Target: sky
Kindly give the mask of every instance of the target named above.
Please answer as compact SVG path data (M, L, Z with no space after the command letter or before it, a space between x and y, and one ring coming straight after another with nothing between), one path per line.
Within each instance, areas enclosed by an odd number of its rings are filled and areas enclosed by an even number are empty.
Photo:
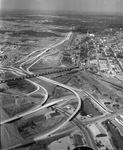
M62 11L67 11L89 12L107 13L122 13L123 15L123 0L0 0L0 9L10 9L8 10L15 9L30 9L39 10Z

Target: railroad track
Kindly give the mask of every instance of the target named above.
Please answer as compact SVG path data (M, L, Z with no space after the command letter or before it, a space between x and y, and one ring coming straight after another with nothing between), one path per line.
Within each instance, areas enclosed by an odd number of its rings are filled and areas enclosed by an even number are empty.
M53 71L47 72L36 74L27 75L15 78L3 80L0 81L0 84L14 81L27 79L32 78L33 78L46 75L51 74L57 73L70 71L75 69L79 69L78 65L77 67L73 67L69 68L61 69Z

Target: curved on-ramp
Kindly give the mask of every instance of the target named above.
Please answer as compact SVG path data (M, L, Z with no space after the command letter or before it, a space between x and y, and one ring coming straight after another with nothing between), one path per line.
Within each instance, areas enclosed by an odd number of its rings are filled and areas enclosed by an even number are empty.
M41 78L45 81L47 81L51 83L62 87L72 92L77 98L78 102L78 106L77 108L71 116L63 123L58 127L55 129L51 131L46 134L42 135L39 135L33 139L34 142L39 141L48 137L49 137L50 134L52 134L68 124L68 122L72 120L76 115L79 111L81 107L81 99L79 95L72 89L68 86L65 85L49 79L43 77L39 77ZM60 103L58 102L63 101L63 99L61 100L59 100L55 102L52 102L52 104L50 103L51 104L47 104L39 108L32 111L31 113L33 113L42 109L56 104L56 103ZM9 150L17 148L22 146L24 144L22 143L5 149L3 150ZM23 117L29 114L27 112ZM21 117L23 116L18 116ZM31 140L30 142L32 142Z

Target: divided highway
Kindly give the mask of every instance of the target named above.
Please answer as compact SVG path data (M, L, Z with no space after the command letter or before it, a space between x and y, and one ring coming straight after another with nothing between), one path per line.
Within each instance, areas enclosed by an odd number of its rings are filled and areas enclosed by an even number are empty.
M74 117L79 111L81 107L81 99L78 93L76 92L71 88L70 87L63 84L57 82L50 79L49 79L42 77L38 77L38 78L51 83L57 85L66 89L72 92L76 97L78 101L78 106L74 113L63 123L58 127L52 131L44 135L41 135L34 138L34 141L38 141L42 139L46 138L51 134L55 132L63 127L70 121L74 118ZM46 105L39 107L33 110L31 110L27 112L20 114L11 118L5 120L0 123L2 125L4 124L13 122L23 117L38 111L47 107L53 106L54 105L62 101L64 101L62 100L64 99L60 100L46 104ZM36 61L25 70L21 67L28 62L28 59L25 63L24 61L20 66L20 70L22 71L19 71L19 69L10 68L13 70L17 70L15 71L19 73L19 74L23 74L25 73L32 74L34 74L29 71L29 68L39 61L42 57L39 57L40 56L47 52L48 50L49 52L49 48L46 49L46 50L42 52L34 58L33 57L33 62L36 59L37 59ZM52 48L59 45L63 43L69 39L72 33L70 32L66 38L62 41L61 42L50 47L51 48ZM10 148L7 149L10 149L14 148L18 145L16 145ZM38 84L36 83L35 83L36 85ZM38 60L37 58L39 58ZM23 70L23 73L22 72Z
M29 69L34 65L41 59L42 59L44 54L48 52L50 49L55 47L61 44L62 44L70 38L72 34L72 32L70 32L65 39L58 43L54 45L50 46L47 47L49 48L44 49L35 51L28 55L23 59L17 62L22 62L19 67L20 68L15 68L11 66L12 67L6 68L1 68L3 69L7 69L13 71L16 75L20 76L33 75L33 74ZM71 87L55 81L45 77L39 76L40 77L34 76L37 77L37 78L50 83L61 87L64 88L73 93L73 95L75 95L78 102L78 105L75 111L68 117L66 121L56 128L49 132L43 135L39 135L35 137L34 138L33 140L28 142L28 144L34 142L39 141L43 139L47 138L52 134L59 130L60 129L64 127L77 115L80 110L82 105L82 101L80 95L78 94L78 90L79 92L81 91L77 89L77 90ZM44 105L48 98L48 94L46 89L39 84L31 81L32 80L26 79L30 82L36 86L38 88L33 92L29 94L31 94L37 92L40 88L44 89L45 93L45 97L43 102L38 106L37 106L33 109L23 113L17 115L8 119L1 121L0 124L1 126L8 123L12 123L26 116L34 113L45 108L50 107L54 105L56 105L61 102L64 102L64 99L60 100L57 100ZM97 104L108 113L112 113L111 111L107 109L104 105L101 104L94 98L88 92L84 91L85 94L95 101L96 105ZM14 149L18 147L20 147L24 145L24 143L21 143L19 144L5 149L7 150ZM28 63L29 63L32 62L32 64L25 69L22 67L24 66ZM88 138L89 142L90 143L91 143L92 148L94 147L92 142L90 141L93 139L89 138ZM39 54L33 57L30 57L37 52L41 52ZM87 135L88 137L89 137L89 135ZM41 51L43 50L43 52ZM82 90L81 92L83 92Z
M0 125L11 122L12 120L13 122L20 118L30 114L35 110L36 111L37 109L37 112L39 107L40 109L42 104L43 105L47 100L48 96L47 90L43 88L44 89L46 93L43 103L38 106L34 109L32 110L30 110L21 114L17 115L6 120L0 122ZM22 66L28 62L28 58L25 62L21 63L20 68L11 67L5 68L0 68L3 69L13 70L11 71L15 72L15 74L19 76L21 75L25 76L27 76L25 75L29 73L23 69ZM49 49L59 45L63 43L68 40L69 40L69 39L72 34L72 32L70 32L67 37L60 42L47 48L42 52L42 49L40 50L41 52L38 56L36 56L32 59L35 59L40 56L47 52ZM26 79L27 80L36 86L38 88L33 92L29 94L34 94L32 93L37 92L41 87L42 89L42 86L36 83L31 81L32 80ZM35 54L34 53L33 51L32 53L25 57L27 57L27 58L31 56L31 54ZM36 60L35 63L37 62Z

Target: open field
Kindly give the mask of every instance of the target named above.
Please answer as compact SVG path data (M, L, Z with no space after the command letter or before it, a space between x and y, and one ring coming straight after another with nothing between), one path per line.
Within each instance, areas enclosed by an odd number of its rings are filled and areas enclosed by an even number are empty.
M27 96L20 94L22 95L16 95L4 94L0 94L0 96L1 102L0 100L1 106L10 117L11 117L19 113L21 113L30 109L33 108L33 107L39 105L43 100L44 98L41 94L40 97L35 97Z
M50 113L48 116L48 114L46 115L45 113L45 116L42 115L34 117L27 121L22 125L21 126L20 124L18 129L23 137L26 138L30 138L31 136L35 136L37 134L43 134L49 130L49 131L53 128L59 124L64 121L65 118L61 115L59 114L55 114L55 111L53 116L53 112L50 116Z
M1 121L0 125L2 132L3 138L0 142L3 148L11 149L46 150L72 150L76 147L85 145L91 147L95 150L114 150L110 147L116 147L113 149L122 149L123 137L121 134L122 130L123 121L122 117L123 101L122 58L118 56L123 53L123 31L120 16L85 14L73 14L52 12L34 12L36 11L24 12L13 11L11 12L5 12L1 15L0 20L1 27L0 32L0 80L6 80L1 82L0 91L0 97ZM20 73L21 78L16 79ZM10 148L13 144L16 147ZM107 147L103 148L105 144ZM20 147L17 146L18 142Z
M84 105L83 112L82 110L80 114L83 116L90 115L92 117L94 117L102 115L102 113L92 104L90 99L87 98L83 101Z

